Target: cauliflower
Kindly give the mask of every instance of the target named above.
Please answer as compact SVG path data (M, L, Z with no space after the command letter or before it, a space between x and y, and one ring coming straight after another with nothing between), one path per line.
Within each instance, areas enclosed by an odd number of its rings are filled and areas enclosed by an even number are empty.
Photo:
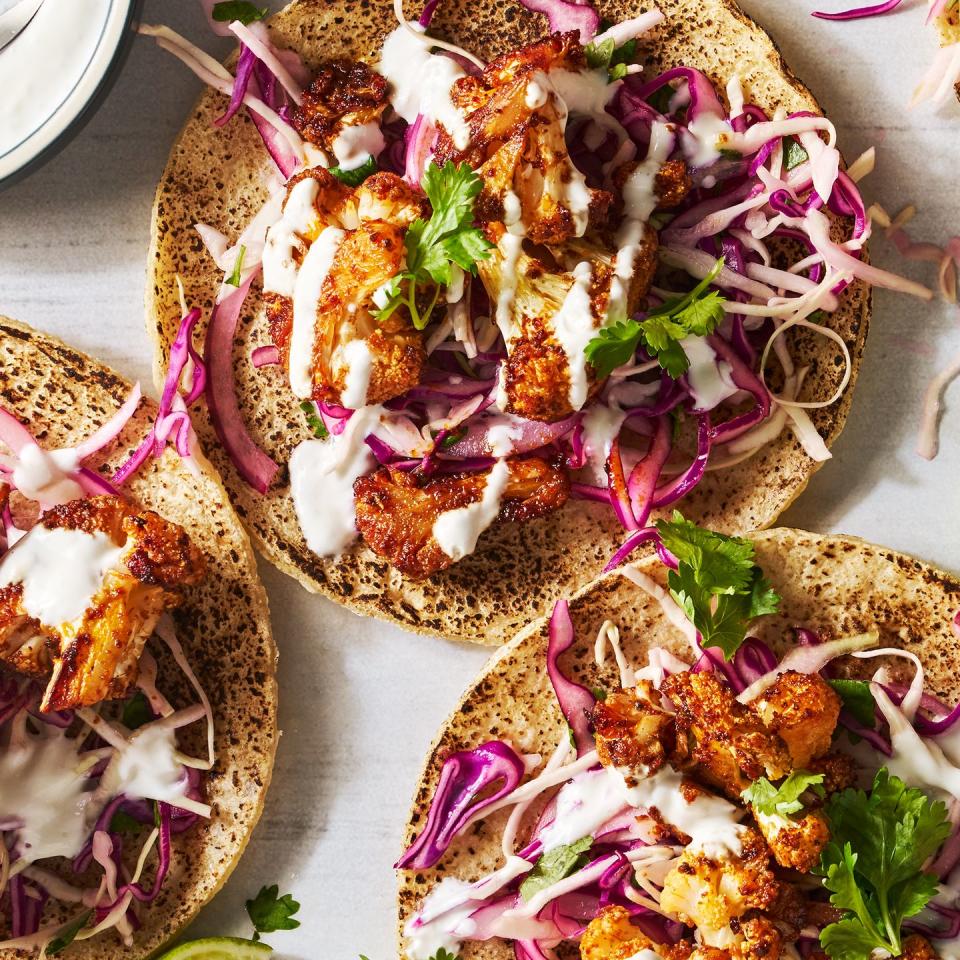
M937 960L938 956L929 941L919 934L913 934L903 939L902 944L902 950L900 957L904 960Z
M789 754L783 741L765 728L753 711L737 702L726 683L714 673L684 671L667 677L661 689L676 706L677 744L674 759L679 768L693 770L705 781L722 789L731 799L738 800L751 781L765 775L772 780L779 780L791 771Z
M41 711L71 709L125 696L138 677L138 664L144 645L161 613L179 604L179 588L200 582L205 568L204 559L182 528L150 511L139 510L117 496L99 496L59 505L46 512L37 525L18 543L25 544L42 528L51 531L59 529L106 535L115 547L122 548L115 565L107 569L89 605L79 620L62 624L44 624L28 614L23 605L23 583L14 580L0 589L0 659L16 670L35 676L51 675L41 703ZM15 557L16 546L4 558Z
M414 328L406 307L397 308L385 322L375 319L375 293L405 267L405 232L418 217L426 216L429 207L425 198L393 173L378 173L352 191L321 167L300 173L289 182L287 196L301 180L310 179L317 183L316 222L302 235L298 235L291 256L301 264L313 243L328 226L343 231L320 289L311 366L312 397L317 400L342 404L354 363L369 367L364 397L352 398L351 406L382 403L418 385L426 355L422 333ZM271 336L285 367L289 366L293 316L293 298L265 288L264 297ZM267 245L284 242L282 229L274 227L268 232ZM425 288L417 293L428 299L434 292ZM265 285L273 279L265 274Z
M811 811L796 819L778 814L764 814L754 811L754 818L770 849L779 865L807 873L819 862L820 854L830 837L828 823L820 811Z
M644 681L632 690L623 690L608 696L605 701L598 702L593 710L592 719L599 758L603 765L628 769L638 777L651 776L664 765L673 735L673 720L669 715L651 703L653 691L650 681Z
M787 671L779 676L771 686L750 705L768 728L786 744L794 768L808 768L811 761L829 750L841 707L840 698L830 685L818 675Z
M742 849L740 854L717 858L689 849L682 854L677 864L665 879L660 901L661 908L696 929L703 945L727 950L745 958L776 960L781 951L782 940L771 919L753 916L753 911L764 911L775 903L779 894L779 885L770 869L768 851L762 836L747 827L741 833ZM743 919L750 912L751 919Z
M603 908L588 925L580 941L580 960L630 960L645 951L651 951L664 960L688 960L693 949L692 942L682 940L677 943L658 943L652 940L637 926L632 923L628 911L621 906L613 905ZM706 956L703 960L715 960Z

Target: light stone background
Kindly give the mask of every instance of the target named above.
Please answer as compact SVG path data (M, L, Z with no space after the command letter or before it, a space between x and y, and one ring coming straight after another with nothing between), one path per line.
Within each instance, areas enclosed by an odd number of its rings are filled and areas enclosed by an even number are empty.
M397 858L400 830L424 751L461 691L483 663L489 651L406 634L395 627L356 617L324 599L315 598L263 562L280 652L281 721L283 736L265 815L241 864L226 888L191 930L192 935L250 935L243 904L265 883L276 883L302 901L300 930L268 937L282 957L389 960L394 955L392 862ZM116 86L94 120L59 157L0 197L0 311L61 336L148 386L150 382L149 348L143 322L143 280L152 194L172 141L201 86L180 64L140 37ZM850 421L829 462L785 519L791 525L860 535L960 571L960 383L949 397L940 458L928 464L913 453L922 392L930 376L960 350L960 313L880 291ZM873 143L879 148L878 169L863 186L867 196L894 212L909 201L918 205L917 236L939 242L960 230L958 172L960 106L907 113L904 104L935 49L917 3L891 20L835 25L808 17L816 0L747 0L743 6L772 32L794 70L807 81L839 128L841 146L850 160ZM223 56L230 45L210 37L194 0L146 0L145 20L165 22ZM898 266L885 239L877 238L871 253L880 266ZM908 265L909 275L930 280L929 265Z

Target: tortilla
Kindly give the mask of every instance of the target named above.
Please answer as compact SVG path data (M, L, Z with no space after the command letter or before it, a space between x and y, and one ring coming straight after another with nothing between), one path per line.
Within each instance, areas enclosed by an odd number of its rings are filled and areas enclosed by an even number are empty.
M132 959L149 956L181 930L217 892L235 867L259 818L272 773L276 744L276 650L272 636L266 594L257 574L253 549L216 472L200 457L200 472L195 475L171 449L160 460L149 459L124 488L132 500L183 526L206 557L207 573L200 585L185 589L183 604L173 612L179 641L211 701L215 721L217 762L204 788L214 816L173 839L172 867L158 898L143 913L143 926L135 935L135 949L122 949L113 933L71 945L69 955L76 960L111 960L121 952ZM44 447L75 445L106 421L127 397L131 385L109 369L58 340L0 316L0 404L25 424ZM136 448L156 416L156 404L146 399L106 455L96 454L84 463L107 477ZM196 695L161 643L149 644L160 665L160 688L177 709L196 702ZM183 749L201 757L206 751L205 724L197 723L180 732ZM29 952L0 950L2 960L31 956ZM67 919L77 913L74 907L59 919Z
M425 582L406 579L360 542L339 558L320 558L308 550L293 509L285 466L266 497L247 487L220 446L206 414L196 415L197 429L254 541L268 559L312 591L323 593L357 612L391 620L411 630L492 644L501 642L598 573L625 536L610 509L578 500L535 522L497 525L483 535L475 553ZM160 380L180 317L176 275L182 278L189 303L209 315L221 278L192 225L207 222L233 240L267 197L264 181L272 165L250 121L241 115L222 129L211 124L226 106L222 94L204 93L174 146L156 193L148 267L146 309L148 330L156 345L155 376ZM682 64L703 69L722 89L733 72L741 76L748 97L767 109L820 111L811 93L789 72L772 40L730 0L661 0L666 21L641 48L651 72ZM681 505L686 516L725 533L769 526L803 489L817 467L788 430L779 439L739 466L713 473ZM274 41L300 51L309 66L338 55L374 59L385 35L397 25L389 0L297 0L269 21ZM279 368L252 368L251 348L270 342L257 284L240 319L233 358L240 405L250 435L282 466L295 445L308 435L302 413ZM454 0L440 5L431 30L488 58L536 39L549 31L544 17L530 13L515 0ZM835 393L845 368L839 347L828 339L801 333L790 342L797 365L810 367L801 399L826 400ZM853 383L859 369L870 312L870 293L859 281L845 292L830 325L844 338L851 355ZM852 400L850 387L835 405L812 413L815 425L829 446L839 435ZM614 22L651 8L650 0L612 0L600 3L600 12Z
M752 534L758 563L783 599L780 614L760 619L750 631L780 655L793 644L791 628L802 625L827 637L856 635L874 627L880 633L879 646L895 646L917 653L925 669L925 689L952 705L960 699L956 665L960 650L960 636L952 629L952 618L960 603L960 579L903 554L849 536L816 534L783 528ZM429 752L404 833L404 850L423 827L444 759L453 752L474 747L491 739L505 739L523 752L549 756L567 729L546 673L548 620L537 620L496 653L444 725ZM594 664L594 640L607 618L619 626L622 649L629 663L643 665L650 646L662 646L689 662L693 655L683 635L665 619L658 602L615 570L575 594L569 605L576 641L559 663L566 674L585 686L619 690L619 678L612 654L602 670ZM501 839L509 808L492 814L454 842L435 868L400 873L398 896L399 930L442 875L473 881L495 869L502 858ZM464 943L461 960L512 960L515 951L501 942ZM847 675L868 679L883 662L896 674L902 669L902 657L859 661L847 658ZM647 558L635 566L665 586L667 573L657 558Z

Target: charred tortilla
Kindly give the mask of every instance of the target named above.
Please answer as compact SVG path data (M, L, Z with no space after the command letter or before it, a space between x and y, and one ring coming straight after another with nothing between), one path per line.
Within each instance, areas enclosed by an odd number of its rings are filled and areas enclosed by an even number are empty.
M68 953L79 960L107 960L116 956L147 957L181 930L223 885L237 863L260 816L272 772L276 743L276 651L272 637L266 594L258 578L253 550L218 476L205 461L196 475L169 449L160 460L149 459L124 488L132 500L183 526L205 557L208 573L199 585L185 589L183 604L173 612L177 633L189 661L210 698L215 722L217 761L205 784L206 799L214 815L173 839L172 868L157 899L144 912L133 950L119 947L114 933L73 944ZM63 447L77 443L104 423L128 396L130 385L111 370L56 339L0 316L0 404L28 427L42 446ZM154 402L145 400L106 455L97 454L86 462L105 476L126 459L146 433L157 411ZM160 665L161 687L177 709L197 701L195 692L164 648L151 644ZM204 724L195 724L181 733L183 750L206 752ZM30 955L22 951L0 951L3 960ZM69 919L72 913L61 917L45 914L45 924Z
M532 618L597 574L622 540L624 533L607 507L578 501L528 524L499 524L482 536L476 553L426 581L411 582L360 543L337 559L318 557L307 548L295 514L285 466L265 497L246 485L219 444L205 411L195 417L200 440L223 475L232 500L255 543L273 563L305 585L361 613L389 619L411 630L494 644L502 642ZM208 91L200 99L172 151L156 194L148 268L147 327L156 344L155 371L160 378L181 316L175 277L182 277L188 300L209 315L221 278L192 226L203 221L234 238L268 196L263 182L272 165L251 123L243 116L221 129L211 123L223 111L223 97ZM640 48L649 72L683 64L705 71L721 89L731 74L739 73L748 97L768 111L820 110L809 90L789 72L772 40L729 0L666 0L657 4L667 19ZM801 492L818 466L788 431L749 460L731 468L711 473L682 505L687 517L722 532L738 532L768 526ZM387 33L396 26L392 5L384 0L298 0L269 21L274 40L299 52L311 68L334 55L372 59ZM250 363L251 348L269 342L258 283L241 314L234 351L234 366L242 416L255 441L282 466L305 433L303 414L278 370L255 370ZM442 4L430 30L487 58L532 41L547 32L546 19L527 11L515 0ZM839 385L845 364L836 343L803 333L790 342L797 365L810 367L801 399L826 401ZM855 380L866 336L870 305L866 286L856 281L844 294L830 325L848 345ZM850 389L836 404L813 412L814 424L829 446L839 435L851 401ZM614 23L651 8L650 2L601 2L600 13Z
M915 653L923 662L927 690L950 705L960 698L955 666L960 650L960 637L953 630L951 620L960 605L960 579L900 553L852 537L814 534L792 529L775 529L753 535L757 562L782 598L781 613L758 620L750 631L781 656L791 644L792 627L809 627L827 639L878 630L880 647L895 646ZM534 622L495 655L446 722L430 750L404 834L405 850L422 828L445 758L455 751L471 749L491 739L507 740L524 753L550 754L567 729L545 670L549 633L546 619ZM565 675L590 688L618 689L619 677L612 655L602 671L594 663L594 642L601 626L608 618L619 627L622 648L628 663L643 664L649 647L660 646L689 662L692 654L684 636L666 620L657 601L616 570L576 593L569 605L576 641L560 662ZM398 931L442 876L453 876L468 882L489 874L502 860L501 839L509 808L488 815L451 844L436 868L401 872L398 894ZM461 960L507 960L514 955L513 946L503 941L464 942ZM869 679L878 667L877 660L856 661L846 658L848 675ZM665 586L665 567L654 557L637 563L637 568ZM900 669L903 660L885 657L892 672Z

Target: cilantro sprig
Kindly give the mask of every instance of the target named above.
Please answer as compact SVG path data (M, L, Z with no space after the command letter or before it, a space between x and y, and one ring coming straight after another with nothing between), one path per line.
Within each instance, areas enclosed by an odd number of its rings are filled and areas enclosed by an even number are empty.
M699 632L703 647L718 647L729 661L745 638L750 621L760 616L778 612L780 598L755 562L755 546L747 539L727 536L704 529L685 519L679 511L674 511L672 520L658 520L656 526L663 545L678 561L678 569L668 572L668 587L673 597Z
M951 833L945 804L931 800L920 790L907 787L903 781L883 768L877 772L870 793L852 788L834 796L826 810L832 839L823 851L818 872L830 894L830 903L847 913L841 920L822 929L820 943L832 960L868 960L877 950L896 957L902 953L902 921L920 912L937 891L938 877L921 869Z
M764 777L757 779L741 794L742 798L753 807L755 813L760 815L788 817L802 810L804 805L800 797L809 790L822 797L825 793L822 784L825 775L811 773L807 771L794 770L777 787Z
M585 864L589 856L589 851L593 843L593 838L588 836L568 845L562 845L542 855L529 872L520 887L520 893L525 901L529 901L539 892L569 876Z
M55 936L46 946L46 955L51 956L57 955L73 942L78 934L86 925L92 915L93 911L86 911L75 918L60 928Z
M245 25L264 18L269 14L269 7L258 7L247 0L224 0L213 5L212 12L213 19L218 22L228 22L239 21Z
M873 729L876 724L876 710L875 701L868 682L864 681L840 678L827 680L841 698L844 708L848 710L858 722L869 729Z
M239 287L241 283L241 277L246 251L246 246L240 245L231 274L227 279L226 283L235 287Z
M721 258L702 281L692 290L683 296L669 300L648 313L643 320L626 319L602 328L586 347L586 356L600 379L608 376L613 370L630 362L639 346L643 346L668 374L675 379L679 377L689 369L690 362L679 341L688 336L707 336L713 332L724 317L723 305L726 300L716 291L707 291L725 264Z
M246 909L255 930L253 939L258 942L261 934L284 930L297 929L300 925L300 921L293 918L300 908L300 904L289 893L279 896L279 885L263 886L254 899L246 900Z
M475 200L482 188L482 179L466 164L446 163L442 168L431 162L424 173L421 185L432 206L432 214L428 221L419 217L408 229L405 239L407 269L390 280L385 289L386 303L376 314L377 320L384 321L402 304L407 307L415 327L420 330L426 327L438 298L440 286L452 283L454 266L472 274L476 272L476 262L489 256L490 244L479 229L473 226ZM436 286L429 304L422 311L417 302L418 288L432 284Z
M349 170L345 170L339 166L331 167L328 171L344 184L351 187L357 187L367 179L378 171L378 165L376 160L373 156L369 156L365 162L359 166Z

